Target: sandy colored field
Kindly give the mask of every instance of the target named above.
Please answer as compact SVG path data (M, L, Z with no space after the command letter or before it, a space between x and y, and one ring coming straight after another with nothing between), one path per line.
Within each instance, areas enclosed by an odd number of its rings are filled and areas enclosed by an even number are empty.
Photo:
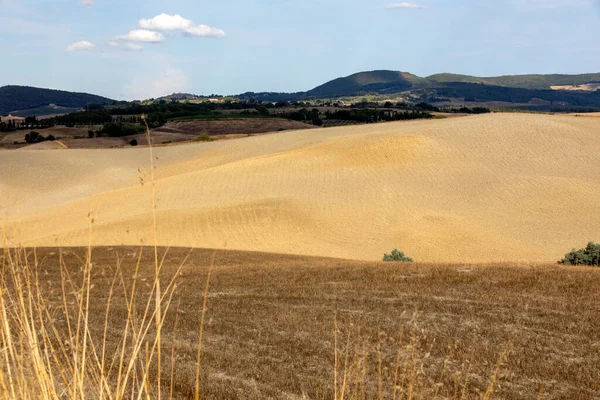
M591 83L579 85L570 85L556 86L552 86L550 87L554 90L579 91L595 91L599 89L600 89L600 83L594 82L596 83Z
M395 391L402 398L437 399L481 399L490 386L499 358L504 354L491 399L597 399L600 395L600 344L600 304L597 300L600 276L596 269L545 265L400 265L228 251L219 251L216 256L208 297L202 360L202 399L334 399L335 338L333 329L337 324L338 372L338 394L347 371L346 399L392 399ZM196 354L204 288L212 250L159 249L159 258L166 258L162 271L163 286L174 276L179 265L184 263L162 333L163 398L168 398L172 386L175 399L192 399L195 385ZM126 297L133 286L139 248L95 248L92 253L93 262L89 325L94 344L106 346L107 366L117 357L128 314ZM86 249L65 249L62 260L71 277L65 281L60 269L58 249L38 249L36 263L41 289L56 327L64 335L67 330L61 300L61 281L68 289L67 300L71 302L81 285ZM144 249L137 278L139 294L137 311L140 319L154 276L153 249ZM105 321L109 294L113 292L107 325ZM379 358L381 362L381 396L378 387ZM122 276L111 291L114 275ZM29 251L29 264L33 267L34 255ZM108 379L115 378L117 370L113 368ZM76 315L77 301L69 309ZM393 389L396 369L398 389ZM103 341L105 323L109 329ZM149 382L155 382L155 369Z
M593 118L523 114L495 114L471 117L284 132L236 140L155 148L158 240L159 245L222 248L374 260L396 247L419 261L478 262L511 260L556 262L569 249L600 238L600 120ZM0 212L8 217L9 240L13 245L87 245L90 212L93 217L93 243L97 245L132 245L152 243L151 192L148 148L128 149L3 152L0 161Z

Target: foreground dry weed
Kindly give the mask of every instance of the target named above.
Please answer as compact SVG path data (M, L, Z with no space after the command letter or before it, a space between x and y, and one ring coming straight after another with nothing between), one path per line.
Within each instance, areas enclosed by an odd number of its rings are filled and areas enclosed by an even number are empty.
M207 250L158 249L159 279L164 283L160 299L160 326L156 327L156 271L154 249L118 248L3 250L2 263L0 357L0 392L5 399L157 399L159 387L163 398L244 399L280 398L351 399L469 398L542 399L560 398L591 399L600 397L600 317L599 290L600 270L547 266L394 265L231 251L215 253ZM159 364L157 347L160 341L162 350Z

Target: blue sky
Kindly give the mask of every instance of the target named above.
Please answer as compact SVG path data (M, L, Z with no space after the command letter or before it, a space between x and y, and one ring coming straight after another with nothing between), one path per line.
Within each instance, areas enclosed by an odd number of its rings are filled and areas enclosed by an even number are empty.
M330 79L364 70L385 69L408 71L424 77L441 71L484 76L530 73L571 73L600 72L600 0L416 0L409 2L390 0L77 0L0 0L0 85L16 84L88 92L119 99L130 99L155 97L181 91L203 94L233 94L249 91L295 91L308 90Z

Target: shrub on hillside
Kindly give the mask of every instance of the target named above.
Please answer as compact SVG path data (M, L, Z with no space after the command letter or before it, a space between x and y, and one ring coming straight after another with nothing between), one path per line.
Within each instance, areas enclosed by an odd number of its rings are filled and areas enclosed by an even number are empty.
M42 142L46 140L40 133L33 131L25 135L25 141L30 144Z
M579 265L596 266L600 266L600 244L596 244L591 242L586 246L588 247L579 250L573 249L570 253L566 254L564 259L560 263L567 265Z
M50 141L54 141L57 139L52 135L51 134L49 135L45 138L45 140Z
M214 140L207 134L203 134L199 136L193 141L200 142L206 142Z
M383 261L390 262L413 262L413 258L407 257L404 253L399 251L398 249L394 249L390 254L385 254L383 258Z
M133 139L128 143L132 146L138 146L138 143L136 139Z

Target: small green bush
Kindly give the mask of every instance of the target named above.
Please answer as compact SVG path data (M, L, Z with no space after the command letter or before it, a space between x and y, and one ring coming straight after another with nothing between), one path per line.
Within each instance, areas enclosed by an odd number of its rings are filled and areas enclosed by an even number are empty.
M52 135L48 135L45 140L50 141L54 141L57 139Z
M394 249L391 253L392 254L384 254L383 261L390 262L409 262L407 263L413 262L413 258L407 257L404 253L399 251L398 249Z
M25 135L25 141L30 144L34 143L38 143L42 142L46 140L40 133L33 131Z
M578 250L574 249L569 253L566 254L564 259L560 263L567 265L579 265L596 266L600 266L600 244L596 244L591 242L586 246L588 247Z
M135 139L133 139L129 142L130 146L138 146L138 141Z
M199 136L193 141L200 142L206 142L214 140L207 134L203 134Z

